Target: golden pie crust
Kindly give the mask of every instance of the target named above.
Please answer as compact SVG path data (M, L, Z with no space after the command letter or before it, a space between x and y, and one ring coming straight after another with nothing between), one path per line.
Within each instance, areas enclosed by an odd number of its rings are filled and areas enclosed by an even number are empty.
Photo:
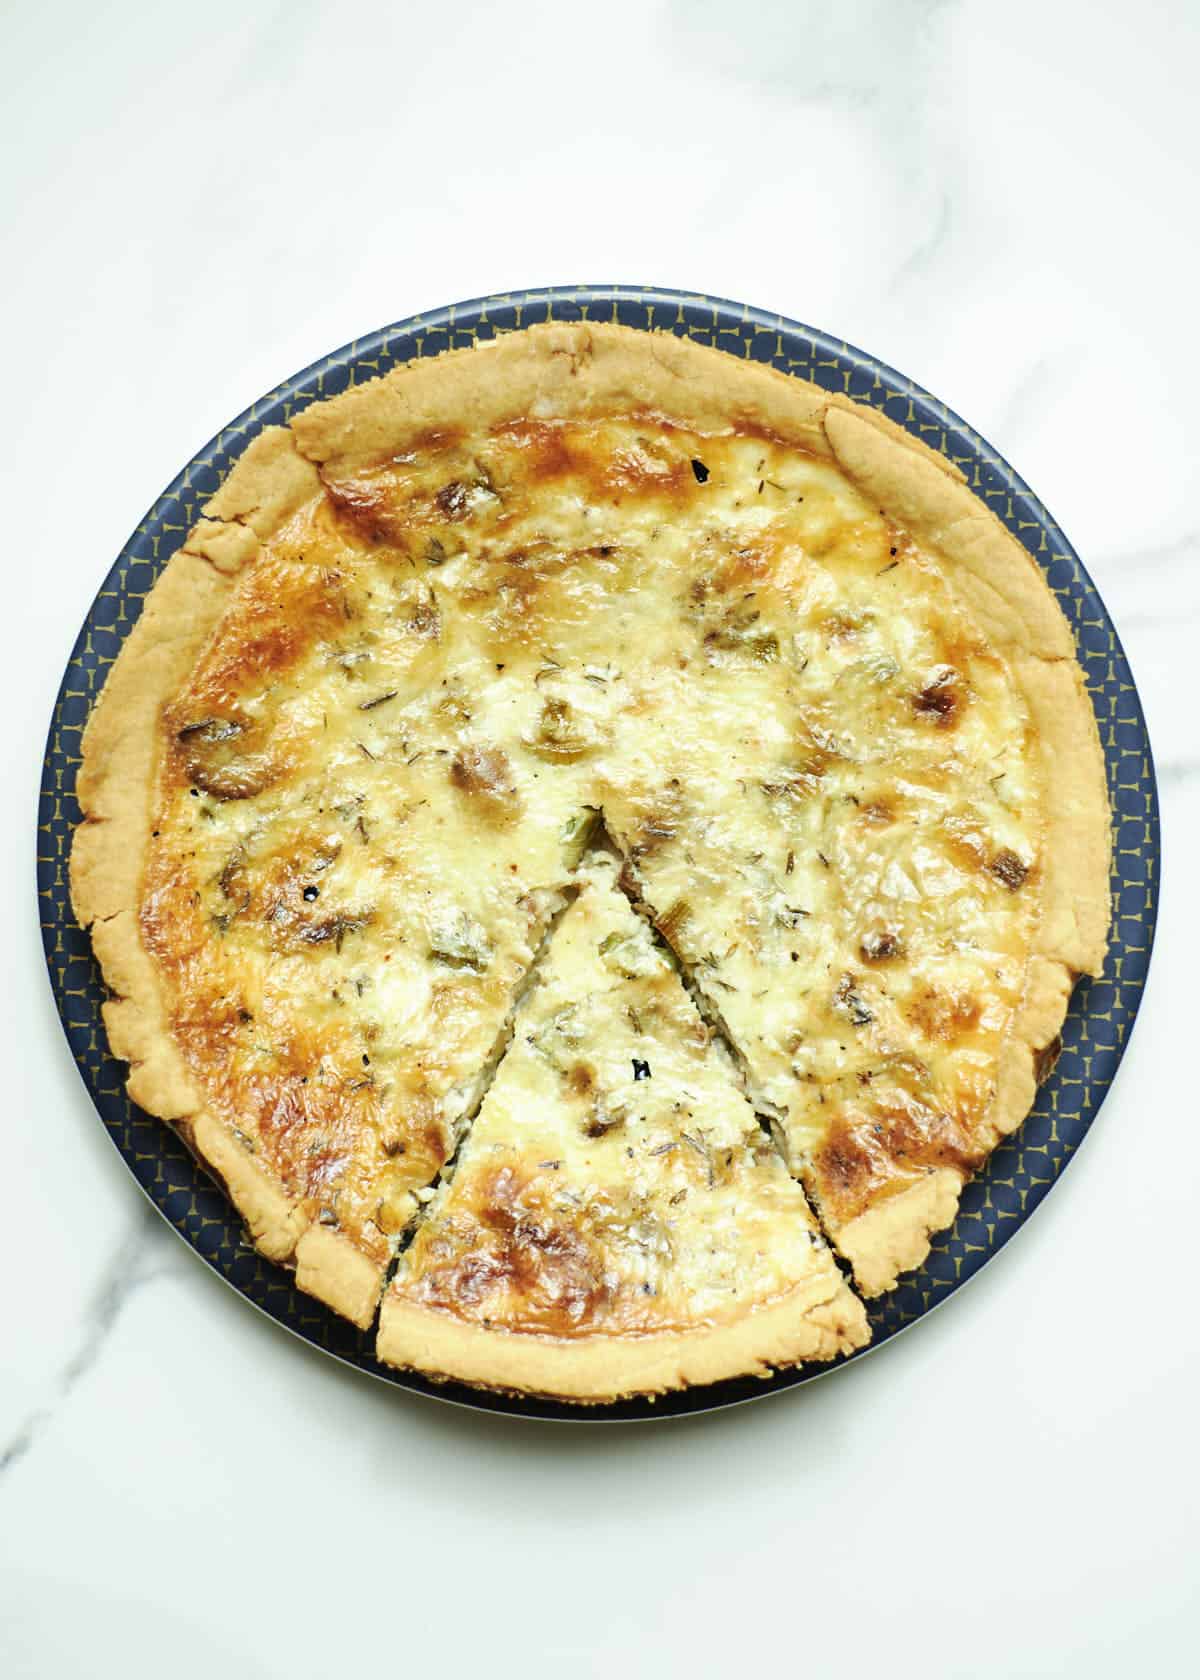
M262 1254L295 1267L297 1283L364 1328L375 1320L390 1256L369 1251L315 1213L211 1105L180 1044L160 968L142 932L144 886L166 746L163 718L202 660L240 585L275 541L336 487L450 432L485 433L512 423L547 425L647 415L699 434L752 433L833 469L943 569L963 610L1003 664L1024 705L1045 781L1035 919L1021 994L999 1054L987 1122L995 1139L1019 1126L1034 1099L1039 1059L1057 1037L1076 976L1101 970L1108 928L1109 817L1100 744L1067 622L1030 556L971 491L955 467L872 410L775 371L664 333L584 324L540 326L395 370L256 436L156 584L107 681L87 728L77 791L83 813L70 861L74 913L90 933L111 995L103 1013L112 1053L129 1063L128 1090L139 1106L173 1124L225 1186ZM379 1352L420 1370L497 1388L599 1401L835 1356L857 1344L864 1332L847 1318L769 1307L710 1331L622 1338L515 1337L395 1304L388 1316ZM953 1164L937 1167L839 1225L835 1240L864 1294L877 1294L926 1257L930 1235L951 1222L967 1172Z

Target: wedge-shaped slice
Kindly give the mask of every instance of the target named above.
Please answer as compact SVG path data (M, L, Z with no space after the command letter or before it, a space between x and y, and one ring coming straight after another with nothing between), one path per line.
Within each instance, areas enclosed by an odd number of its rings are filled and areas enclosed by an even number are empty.
M836 1357L868 1341L866 1314L838 1271L803 1198L742 1095L724 1051L709 1035L671 964L616 886L613 864L604 857L583 867L579 895L553 935L540 975L517 1015L513 1041L464 1146L451 1182L438 1192L383 1303L379 1355L388 1363L505 1389L596 1402Z

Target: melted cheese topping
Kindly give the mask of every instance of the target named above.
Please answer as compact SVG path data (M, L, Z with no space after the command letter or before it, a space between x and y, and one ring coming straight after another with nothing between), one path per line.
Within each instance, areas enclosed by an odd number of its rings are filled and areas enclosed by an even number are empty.
M514 996L601 810L660 926L731 1039L754 1102L776 1118L793 1170L802 1175L832 1229L938 1164L969 1168L987 1154L998 1053L1021 993L1037 905L1040 788L1025 707L1002 659L972 630L939 564L888 522L828 463L759 436L699 436L647 416L587 423L518 423L476 436L439 434L369 471L338 479L259 555L192 679L168 710L159 808L145 882L141 925L172 1002L175 1035L211 1105L313 1214L378 1256L392 1247L450 1152L489 1074Z
M559 1335L636 1334L718 1325L777 1299L823 1272L833 1288L838 1276L800 1191L760 1126L669 962L616 887L611 863L589 865L580 894L557 928L533 989L516 1016L514 1038L464 1146L450 1185L441 1191L403 1259L393 1287L396 1296L498 1329Z

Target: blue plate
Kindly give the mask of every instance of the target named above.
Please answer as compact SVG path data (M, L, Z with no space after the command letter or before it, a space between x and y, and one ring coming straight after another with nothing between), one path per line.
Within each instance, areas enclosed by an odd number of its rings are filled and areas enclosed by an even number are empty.
M421 315L354 341L280 385L222 430L159 497L117 558L90 609L71 656L52 716L39 805L38 882L43 939L51 981L68 1041L103 1123L135 1178L161 1213L211 1268L266 1314L319 1349L399 1387L477 1408L535 1417L629 1419L675 1415L729 1405L805 1383L827 1366L694 1389L656 1402L636 1401L583 1410L543 1401L511 1399L391 1371L374 1360L371 1333L363 1334L296 1289L289 1273L255 1253L229 1203L170 1130L132 1104L124 1092L124 1068L108 1052L99 1010L105 993L87 937L71 917L66 862L79 810L74 795L81 734L92 706L153 582L247 443L261 428L403 363L542 321L606 320L641 329L665 329L792 373L876 407L963 469L972 488L1028 549L1057 596L1072 626L1103 743L1115 826L1112 874L1113 924L1104 977L1078 986L1064 1027L1062 1055L1028 1119L965 1190L955 1225L936 1239L926 1264L870 1309L875 1349L945 1300L995 1255L1040 1204L1083 1140L1116 1072L1140 1003L1152 947L1159 880L1159 817L1153 761L1137 690L1116 631L1088 573L1046 510L1008 464L972 429L902 374L841 341L776 315L704 295L622 286L540 289L471 301Z

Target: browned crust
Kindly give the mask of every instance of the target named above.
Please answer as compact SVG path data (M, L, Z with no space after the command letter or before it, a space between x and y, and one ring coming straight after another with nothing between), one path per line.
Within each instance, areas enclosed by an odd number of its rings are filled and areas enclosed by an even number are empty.
M157 971L142 941L138 919L142 870L157 791L160 710L186 680L230 600L237 571L254 560L260 546L321 490L315 471L297 452L286 429L272 427L253 440L157 583L111 672L85 732L77 793L85 819L76 832L69 871L75 917L87 928L112 996L103 1009L111 1050L130 1065L127 1088L138 1105L166 1120L182 1122L192 1145L223 1182L261 1252L275 1261L295 1260L300 1285L364 1327L371 1322L382 1281L382 1270L327 1230L309 1230L306 1215L259 1160L206 1106L172 1038Z
M414 362L298 415L292 424L301 451L334 478L402 452L423 435L450 427L485 428L518 418L551 419L651 411L684 419L701 429L727 432L733 423L764 426L787 439L829 455L819 420L829 398L817 389L758 364L740 361L667 333L645 334L617 326L581 323L541 325L469 348Z
M157 767L159 710L164 699L184 682L230 597L232 583L195 554L180 552L171 560L151 592L91 714L83 740L76 795L87 822L76 832L71 861L71 888L74 911L83 926L123 911L136 912Z
M1015 1016L999 1058L996 1094L988 1118L996 1140L1016 1129L1027 1115L1036 1095L1038 1053L1053 1043L1063 1023L1075 977L1063 962L1037 954L1031 958L1022 1002Z
M375 1318L385 1269L352 1244L343 1233L311 1223L300 1235L295 1247L296 1281L299 1287L331 1305L361 1328L368 1328Z
M605 323L543 324L471 347L399 367L386 376L303 411L291 422L299 448L332 481L403 452L424 435L449 428L486 428L519 418L561 419L646 412L681 421L701 432L726 433L735 429L758 430L827 458L833 456L823 421L831 407L860 414L885 438L909 444L908 434L884 416L763 363L741 359L664 331L645 332ZM952 479L962 478L957 466L930 453L939 470Z
M750 1312L732 1324L642 1336L595 1335L577 1340L491 1330L416 1304L391 1291L381 1309L377 1353L384 1363L499 1390L596 1404L634 1395L652 1395L742 1375L769 1376L773 1371L809 1361L825 1362L865 1345L870 1334L865 1311L828 1259L817 1277L797 1287L785 1299Z
M891 517L944 559L948 575L979 626L1006 656L1024 694L1050 777L1040 933L1024 1001L1005 1049L991 1121L997 1136L1020 1123L1032 1098L1036 1054L1058 1031L1075 974L1099 971L1108 927L1108 814L1100 746L1066 622L1029 555L965 486L958 469L874 411L764 366L670 335L585 323L544 326L405 367L263 432L252 442L156 585L111 674L85 733L78 794L86 819L77 832L71 862L71 897L115 995L104 1011L114 1053L130 1061L130 1094L152 1113L187 1121L197 1148L223 1179L263 1253L296 1262L300 1284L358 1323L369 1322L382 1273L336 1233L314 1228L249 1150L206 1110L170 1036L154 968L141 943L136 913L158 771L157 714L186 679L229 600L235 576L319 489L321 481L379 462L439 426L489 426L507 419L650 411L714 432L754 427L834 461ZM873 1294L925 1257L930 1232L951 1222L962 1182L955 1172L939 1172L853 1221L837 1235L865 1290ZM524 1355L487 1353L492 1337L388 1299L381 1342L403 1362L495 1386L528 1386L512 1377ZM732 1359L766 1367L783 1356L771 1336L760 1346L738 1326L708 1334L711 1356L696 1338L650 1339L636 1358L638 1393L733 1374ZM552 1344L543 1369L563 1373L540 1391L575 1395L625 1392L611 1362L633 1346L629 1341L596 1350Z
M1103 754L1094 717L1077 663L1039 660L1015 654L1010 663L1028 707L1041 755L1047 797L1044 810L1046 827L1041 864L1041 916L1036 953L1067 968L1071 975L1100 973L1105 956L1110 915L1109 879L1111 836Z
M281 529L300 508L321 492L320 480L312 464L301 455L287 427L268 427L254 438L204 509L202 517L185 540L183 552L197 554L221 572L233 576L253 561L261 544Z
M855 1283L866 1296L875 1297L893 1288L900 1274L922 1264L928 1254L931 1235L953 1223L965 1178L953 1168L938 1168L899 1193L885 1199L839 1228L835 1234L837 1248L853 1267Z

